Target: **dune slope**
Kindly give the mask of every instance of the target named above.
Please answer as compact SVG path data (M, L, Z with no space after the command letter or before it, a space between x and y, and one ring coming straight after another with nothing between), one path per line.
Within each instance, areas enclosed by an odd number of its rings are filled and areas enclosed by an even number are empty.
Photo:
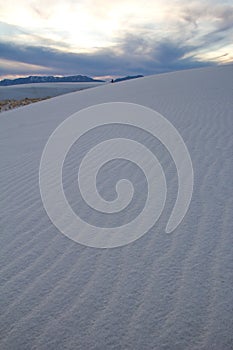
M0 250L1 256L0 348L4 350L49 349L83 349L182 350L186 349L207 350L232 349L233 339L233 258L232 211L233 207L232 186L232 157L233 65L164 74L95 88L68 94L0 114L1 200L0 220L1 224ZM137 103L153 108L165 116L180 132L189 150L192 159L195 177L193 197L189 210L182 222L172 234L166 234L164 230L177 193L177 178L174 165L168 153L145 132L132 135L154 150L166 174L168 185L168 196L163 213L156 225L143 237L129 245L113 249L98 249L85 247L70 240L59 232L50 221L43 207L39 191L38 174L41 155L48 138L57 126L71 114L85 107L100 103L122 101ZM71 150L64 167L64 186L67 196L76 210L79 203L76 191L76 171L73 166L85 149L102 139L97 129L92 135L83 139L80 145ZM108 179L122 170L133 179L138 187L139 202L125 217L129 220L140 208L145 184L141 176L137 176L135 169L124 163L114 163L103 176L102 188L112 189ZM132 134L131 128L104 129L105 138ZM85 208L82 215L95 223L98 215Z

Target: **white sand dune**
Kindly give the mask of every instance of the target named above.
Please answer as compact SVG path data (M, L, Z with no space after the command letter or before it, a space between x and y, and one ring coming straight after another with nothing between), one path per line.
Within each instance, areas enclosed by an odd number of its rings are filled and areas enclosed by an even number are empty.
M233 345L233 245L232 222L233 199L232 195L233 105L233 65L163 74L72 93L0 114L0 145L1 167L0 177L1 195L1 248L0 349L5 350L49 349L101 350L106 349L139 350L231 350ZM137 103L153 108L165 116L178 130L186 143L192 159L195 177L193 197L189 210L182 222L172 234L166 234L164 230L177 193L177 175L171 157L163 147L146 133L137 133L128 127L105 128L103 137L98 129L71 150L64 165L64 186L67 196L75 209L79 202L76 191L76 169L74 165L82 156L84 151L101 140L121 135L134 137L154 151L163 167L168 183L167 201L162 215L154 227L140 239L129 245L113 249L98 249L85 247L68 239L54 227L44 210L40 195L38 177L40 159L44 146L54 129L71 114L85 107L100 103L122 101ZM138 185L139 200L124 219L130 219L138 210L143 197L144 182L128 164L115 163L103 174L102 187L113 191L108 179L122 170ZM97 213L91 213L87 207L81 214L95 224Z
M0 100L13 99L18 100L26 98L39 98L52 97L72 92L86 89L98 86L104 83L88 82L83 83L40 83L26 84L7 86L0 86Z

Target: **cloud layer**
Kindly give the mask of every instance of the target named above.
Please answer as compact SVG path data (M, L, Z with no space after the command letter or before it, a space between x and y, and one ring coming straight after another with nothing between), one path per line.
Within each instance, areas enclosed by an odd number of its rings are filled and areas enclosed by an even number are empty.
M233 58L232 40L233 36L233 7L229 1L208 0L191 2L181 1L168 1L165 6L161 1L155 1L151 7L151 1L142 1L137 0L118 1L117 6L106 0L84 1L75 2L70 0L57 2L51 1L48 6L45 1L31 1L29 6L26 0L20 2L20 12L16 13L19 3L15 1L16 10L11 7L14 1L9 2L6 6L0 1L0 29L1 33L0 44L0 76L36 74L85 74L93 76L100 76L107 75L118 76L128 74L147 74L199 67L212 64L231 62ZM23 9L23 17L19 14Z

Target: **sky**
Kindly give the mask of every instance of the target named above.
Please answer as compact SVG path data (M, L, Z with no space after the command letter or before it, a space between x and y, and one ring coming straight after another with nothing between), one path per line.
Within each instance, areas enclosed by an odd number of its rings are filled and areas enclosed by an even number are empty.
M6 0L0 0L0 79L31 75L73 75L80 74L95 77L114 77L139 74L148 75L178 70L202 67L233 62L233 0L227 0L129 0Z

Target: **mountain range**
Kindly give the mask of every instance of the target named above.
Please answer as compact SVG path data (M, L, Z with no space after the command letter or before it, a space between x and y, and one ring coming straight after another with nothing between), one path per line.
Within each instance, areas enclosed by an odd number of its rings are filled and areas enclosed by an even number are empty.
M5 86L23 84L39 83L62 82L104 82L103 80L99 80L91 78L91 77L80 75L77 75L73 76L67 76L63 77L53 76L30 76L22 78L10 79L5 79L0 81L0 86Z
M121 82L122 81L134 79L143 77L143 75L138 75L134 76L128 76L120 78L115 79L114 82Z
M21 78L11 79L5 79L0 81L0 86L6 86L23 84L40 83L69 82L105 82L104 80L94 79L90 77L81 75L75 75L73 76L66 76L62 77L54 76L30 76ZM143 77L143 75L138 75L134 76L128 76L120 78L115 79L113 82L117 82Z

